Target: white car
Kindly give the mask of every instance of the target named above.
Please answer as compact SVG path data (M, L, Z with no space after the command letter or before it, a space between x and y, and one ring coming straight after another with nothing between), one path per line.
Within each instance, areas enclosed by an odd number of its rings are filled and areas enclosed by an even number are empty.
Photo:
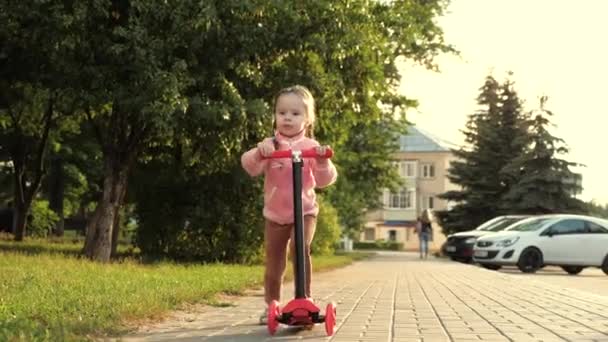
M473 258L473 249L476 241L479 237L501 231L509 227L514 223L529 217L524 215L508 215L504 216L499 216L485 222L473 230L463 231L448 235L445 245L443 247L443 252L454 261L461 261L467 263L471 262Z
M536 271L546 265L558 265L571 274L579 274L586 266L599 267L608 275L608 221L590 216L560 214L537 216L525 219L514 224L501 232L478 238L475 245L473 255L474 261L487 268L498 269L503 265L516 265L522 272L531 273Z

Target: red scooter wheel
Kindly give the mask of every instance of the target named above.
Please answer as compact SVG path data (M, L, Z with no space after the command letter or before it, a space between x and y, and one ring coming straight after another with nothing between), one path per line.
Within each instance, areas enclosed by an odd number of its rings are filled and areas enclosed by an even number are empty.
M270 335L274 335L277 330L279 324L278 319L280 315L280 312L279 303L275 300L270 303L270 304L268 308L267 325L268 331Z
M325 319L325 329L328 336L332 336L333 335L335 331L336 321L336 305L333 303L329 303L326 308Z

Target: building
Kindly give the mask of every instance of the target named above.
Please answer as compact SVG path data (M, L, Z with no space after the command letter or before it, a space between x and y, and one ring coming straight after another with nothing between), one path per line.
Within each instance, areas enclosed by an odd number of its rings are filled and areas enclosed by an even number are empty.
M404 178L406 184L398 192L392 193L388 190L384 190L382 199L383 209L367 213L365 229L360 236L360 242L370 242L378 240L401 242L406 250L418 250L418 237L415 232L416 219L424 209L439 210L447 209L449 203L437 197L441 193L457 188L446 177L450 162L455 159L449 148L457 147L415 127L408 127L408 134L400 136L400 150L395 156L395 165L398 169L400 176ZM438 224L433 222L433 240L429 245L429 249L438 250L446 238Z

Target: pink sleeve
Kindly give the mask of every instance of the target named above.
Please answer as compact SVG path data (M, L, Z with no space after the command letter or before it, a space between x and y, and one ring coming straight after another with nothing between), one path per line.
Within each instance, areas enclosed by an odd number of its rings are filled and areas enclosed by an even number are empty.
M264 169L266 165L267 161L262 159L259 154L257 147L244 153L241 158L241 162L242 166L245 170L250 176L257 176L263 173Z
M337 177L337 171L333 163L329 159L328 163L324 165L320 165L315 162L313 172L315 179L317 188L322 188L328 186L332 184L336 181Z

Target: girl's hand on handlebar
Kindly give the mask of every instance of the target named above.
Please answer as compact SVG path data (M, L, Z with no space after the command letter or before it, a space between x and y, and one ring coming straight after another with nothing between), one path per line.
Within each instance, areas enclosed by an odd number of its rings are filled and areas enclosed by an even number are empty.
M327 145L321 145L323 146L318 146L315 148L317 155L323 156L325 155L327 150L331 148ZM316 163L320 165L324 165L328 164L328 158L316 158Z
M257 146L259 154L263 157L266 158L270 157L275 150L273 140L272 138L267 138L262 141Z

